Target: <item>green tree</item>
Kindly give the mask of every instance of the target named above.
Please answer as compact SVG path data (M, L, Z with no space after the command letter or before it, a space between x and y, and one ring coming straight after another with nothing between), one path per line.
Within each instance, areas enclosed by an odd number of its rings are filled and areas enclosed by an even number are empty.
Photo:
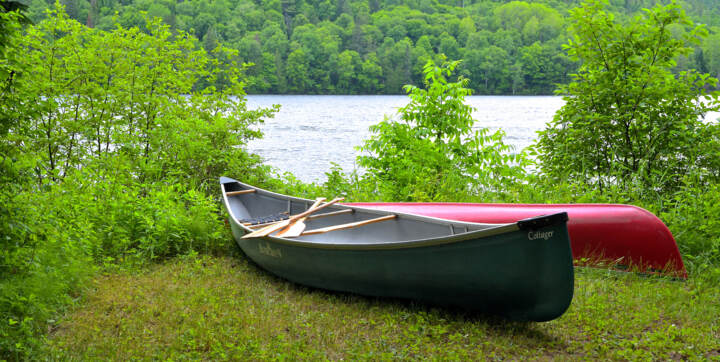
M358 53L350 50L346 50L339 55L337 71L338 75L337 84L337 91L344 94L357 94L358 90L357 77L358 71L361 66L360 61L360 57Z
M12 135L19 128L24 126L20 114L13 112L2 112L6 106L14 101L14 97L17 79L25 73L26 68L20 63L23 58L22 50L20 46L21 38L22 24L24 17L20 11L23 7L20 3L1 1L0 6L0 236L0 261L0 281L4 280L8 275L22 268L31 250L22 248L22 243L18 242L21 235L29 231L19 214L21 209L17 197L21 184L28 179L28 170L32 165L32 161L23 156L16 142L13 142ZM7 347L4 343L0 342L0 358L3 358L3 350ZM0 337L7 338L2 332L0 327Z
M244 95L244 65L238 63L238 52L217 46L211 58L196 39L183 32L173 32L158 20L145 19L145 30L116 28L110 33L89 28L70 18L59 4L44 21L30 27L20 37L17 21L0 64L1 69L16 72L8 88L8 77L0 78L0 121L0 261L0 359L34 359L26 354L44 343L41 337L60 306L71 303L79 285L95 271L93 261L108 263L118 260L150 261L196 250L217 250L226 241L214 196L218 175L226 172L264 177L258 167L259 159L242 150L246 142L261 135L249 127L272 115L274 109L247 110ZM213 86L221 75L226 86L220 91Z
M290 93L304 93L311 88L311 81L308 77L308 71L309 63L305 52L301 49L297 49L288 56L286 67L287 86Z
M202 40L203 40L203 48L209 53L210 53L215 49L216 49L219 44L217 36L217 32L215 30L214 26L211 26L205 34Z
M683 176L706 163L704 153L716 154L710 148L707 134L714 126L700 121L705 112L718 109L717 94L705 92L706 87L716 85L718 80L694 71L672 72L677 56L689 54L692 50L689 45L696 44L707 34L702 26L693 26L678 4L659 5L625 23L617 22L613 14L605 11L605 1L587 0L582 6L571 11L572 24L570 30L572 37L567 47L570 56L581 61L581 67L570 83L561 87L566 103L558 112L546 130L541 133L537 144L541 169L551 176L595 186L602 189L611 184L626 189L633 187L648 193L676 190L681 185ZM690 28L681 39L673 38L668 27L673 24L679 24ZM719 170L707 170L717 175Z
M412 66L414 62L413 55L413 49L412 42L407 38L396 43L392 38L386 38L382 45L378 50L378 54L385 77L384 82L384 88L387 93L394 94L402 90L403 85L411 83L412 79Z
M519 56L521 62L523 63L525 92L528 94L550 94L556 87L557 81L562 80L568 65L569 61L561 56L556 56L558 48L549 43L542 43L536 42L531 45L520 49Z
M457 42L454 37L451 36L447 33L443 33L440 37L440 43L438 47L438 53L444 54L448 57L452 59L460 59L460 50Z
M706 38L702 47L702 53L705 60L706 66L708 71L715 77L720 77L720 32L716 32Z
M523 66L524 68L523 62L518 61L513 64L511 68L512 80L512 94L515 95L524 85L524 71Z
M481 49L482 61L479 65L478 74L482 79L484 86L482 90L488 94L506 92L510 87L512 83L509 74L509 54L502 48L492 45L482 50Z
M370 53L362 64L360 73L358 76L358 80L363 91L372 94L378 93L383 90L381 80L383 77L383 69L378 63L377 57L375 53Z

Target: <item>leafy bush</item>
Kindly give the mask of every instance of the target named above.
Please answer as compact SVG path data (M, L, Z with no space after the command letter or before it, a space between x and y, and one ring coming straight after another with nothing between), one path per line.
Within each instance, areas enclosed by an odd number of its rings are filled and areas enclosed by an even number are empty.
M684 257L685 262L692 272L699 273L714 269L716 274L716 281L720 282L720 232L720 202L720 183L708 186L698 186L693 182L692 177L686 177L684 187L673 195L672 199L667 201L671 204L660 216L668 225L676 239L679 247Z
M409 104L399 110L400 120L387 119L371 128L374 134L360 149L370 154L358 156L358 164L368 170L362 181L372 183L376 192L381 199L428 201L462 197L484 193L502 193L506 185L513 183L524 174L519 164L524 161L521 156L506 153L512 149L502 141L503 134L500 130L492 134L485 128L473 131L474 120L471 115L473 108L463 103L465 97L471 94L471 90L466 88L468 80L460 76L457 82L448 82L460 61L445 61L439 67L431 59L424 67L425 89L409 85L405 87L411 100Z
M22 227L10 227L9 232L2 234L2 246L0 264L0 359L21 359L41 347L42 341L41 335L47 331L46 325L53 323L59 308L72 302L78 288L95 269L87 252L89 240L81 237L87 230L88 225L72 220L68 221L58 218L53 209L41 205L59 201L53 194L39 193L23 193L15 196L12 201L13 211L11 222Z
M75 238L86 241L86 249L97 262L130 258L142 262L169 257L191 251L214 252L224 247L227 240L219 214L219 203L199 191L181 184L141 184L133 180L128 168L115 158L107 160L113 164L89 165L71 175L62 184L51 188L46 207L53 217L66 223L77 224L80 232Z
M631 203L645 208L659 215L670 227L692 273L720 265L720 243L717 238L718 188L720 181L720 127L716 120L703 122L702 115L718 109L718 93L705 91L717 85L717 79L693 70L672 73L678 59L691 53L690 45L697 44L707 33L703 27L692 25L678 4L658 5L625 23L617 22L612 13L605 12L606 1L588 0L572 11L571 40L567 46L569 55L583 62L571 83L560 87L566 102L549 125L540 135L534 151L543 174L538 177L544 185L562 185L568 201L578 201L579 197L618 203Z
M568 54L582 63L577 74L572 75L572 82L559 88L566 102L545 131L541 132L537 145L541 170L556 180L584 183L601 190L613 184L634 193L643 193L650 197L663 198L664 193L678 191L683 176L695 168L707 168L709 175L718 175L717 161L708 163L705 155L712 147L706 134L717 129L703 122L699 118L708 111L718 109L717 93L707 93L706 88L715 86L718 80L693 70L671 73L677 58L691 52L689 45L696 44L708 33L702 26L691 27L686 33L684 28L691 25L680 6L674 3L663 6L659 5L626 24L617 23L612 13L604 12L606 1L588 0L572 11L571 39L567 46Z
M0 358L21 359L32 355L55 312L72 301L72 296L99 265L134 265L195 251L214 252L227 246L228 234L220 218L217 177L225 172L249 179L264 179L267 171L258 158L242 149L247 141L262 134L252 126L273 115L277 108L248 110L245 103L242 78L246 66L237 63L237 53L220 47L211 56L196 46L196 40L184 33L173 34L157 20L147 21L147 33L118 27L110 33L87 28L68 18L59 4L46 20L27 29L24 36L16 38L2 65L13 78L4 77L0 113L3 124L0 140L2 175L0 260ZM210 86L218 76L225 77L223 90Z

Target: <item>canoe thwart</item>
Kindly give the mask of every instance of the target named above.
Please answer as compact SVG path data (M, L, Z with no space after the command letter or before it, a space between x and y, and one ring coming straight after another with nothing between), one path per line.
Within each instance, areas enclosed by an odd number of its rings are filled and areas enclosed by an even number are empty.
M350 214L355 211L352 209L344 209L342 210L317 214L308 216L306 220L312 220L327 217L346 214ZM292 216L287 216L286 218L267 222L260 224L249 224L245 219L243 225L254 229L267 226L276 222L284 220ZM286 214L286 212L283 213Z
M285 236L297 236L301 234L305 230L306 226L304 222L307 218L307 216L298 219L292 222L287 226L278 232L276 236L280 237ZM317 208L326 198L318 198L308 210L313 210Z
M384 221L389 220L396 218L396 215L392 214L372 219L366 220L350 223L345 224L337 225L311 230L306 231L301 235L310 235L324 233L332 231L347 229L361 226Z
M255 191L255 189L250 189L246 190L234 191L226 192L227 197L228 196L232 196L244 194L254 193Z
M242 237L243 239L255 237L264 237L269 235L287 226L292 222L327 207L332 205L340 201L344 200L344 198L337 198L329 202L323 204L315 208L311 208L286 220L274 223L267 226L263 228L244 235Z

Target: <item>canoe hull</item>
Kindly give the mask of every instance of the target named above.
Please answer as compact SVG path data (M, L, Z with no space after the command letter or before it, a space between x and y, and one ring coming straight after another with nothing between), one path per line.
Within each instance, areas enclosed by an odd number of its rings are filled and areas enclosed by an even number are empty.
M403 212L452 220L481 223L502 223L542 214L547 214L565 211L569 215L568 228L574 260L587 260L592 263L609 262L619 267L654 273L659 272L681 278L687 278L687 273L676 243L667 226L656 216L644 209L630 205L606 204L492 204L470 203L350 203L352 205L394 212Z
M344 250L312 249L278 243L268 239L240 239L244 232L235 225L234 233L239 245L246 255L263 268L282 278L301 284L324 289L348 292L371 296L411 299L437 305L458 307L483 313L498 314L517 320L545 321L554 319L563 314L570 304L573 292L573 275L570 251L564 244L568 244L566 227L558 226L541 229L544 233L552 232L556 237L546 240L529 240L527 233L520 232L454 244L391 250ZM566 248L567 255L559 255L552 250Z
M566 311L572 300L574 284L572 258L565 213L561 221L536 227L510 223L482 237L475 237L473 233L461 233L445 240L427 240L416 242L370 245L332 244L326 239L320 244L270 236L261 238L241 238L251 230L233 218L232 204L225 200L230 216L229 221L235 240L246 255L261 267L278 276L303 285L330 290L355 293L370 296L409 299L435 305L460 308L476 312L503 316L513 320L544 321L555 319ZM398 214L398 219L422 217Z

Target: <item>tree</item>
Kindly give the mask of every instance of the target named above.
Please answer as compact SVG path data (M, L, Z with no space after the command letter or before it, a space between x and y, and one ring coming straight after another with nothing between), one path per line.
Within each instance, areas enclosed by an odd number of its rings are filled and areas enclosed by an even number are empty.
M312 84L309 84L313 81L308 78L308 60L305 52L301 49L297 49L288 56L286 67L286 74L288 91L292 93L304 93L311 88Z
M357 76L362 90L371 94L381 92L382 90L382 84L380 81L383 77L383 69L378 63L377 57L375 53L370 53L362 64L360 74Z
M480 64L479 72L475 74L481 75L484 81L484 88L480 89L487 93L501 93L508 90L512 83L508 76L509 72L509 54L502 48L492 45L481 51L483 60Z
M17 112L5 112L6 107L16 101L14 97L17 80L26 70L21 63L25 56L20 46L22 25L30 22L24 14L27 8L19 2L0 0L0 235L4 235L0 241L0 259L6 260L0 268L0 273L7 273L5 269L14 248L12 244L16 244L13 239L24 226L16 217L17 204L14 200L18 190L20 181L25 178L26 170L31 162L25 162L17 144L6 138L13 133L10 130L25 126ZM0 346L0 358L2 358L2 346Z
M524 69L524 86L527 94L550 94L556 87L556 83L561 80L565 71L568 62L561 57L557 57L559 48L547 43L541 44L537 42L529 46L523 47L520 51L519 57Z
M211 26L205 34L202 39L203 47L208 53L210 53L217 48L219 44L216 32L214 26Z
M262 134L251 127L275 111L266 109L248 110L244 96L245 65L238 63L238 52L217 46L211 58L187 32L173 32L157 20L146 19L144 30L115 28L111 33L88 28L67 16L59 3L46 20L27 28L22 36L15 20L6 55L0 56L0 71L9 68L16 73L11 87L5 87L9 78L0 78L0 181L0 320L0 360L34 359L25 353L39 349L51 318L77 294L79 284L95 270L92 260L121 260L131 256L135 260L167 257L194 250L206 250L224 237L213 195L219 173L252 173L262 177L264 171L257 172L259 159L243 150L246 142ZM225 78L225 86L221 91L212 86L219 75ZM201 88L200 79L211 85ZM0 21L8 19L0 12Z
M702 52L704 60L706 64L707 69L712 75L716 77L720 77L720 33L716 33L711 35L706 38L702 48Z
M336 87L337 91L343 94L357 94L357 71L361 66L359 54L355 51L347 50L339 54L339 57L337 71L337 80Z
M13 53L12 51L15 46L16 40L19 33L21 24L29 22L27 18L20 12L28 10L26 6L18 2L12 1L0 0L0 82L11 82L14 72L6 59ZM5 89L10 83L1 83L2 87L0 91L4 93Z
M595 186L602 190L609 185L628 189L632 187L649 192L673 191L679 187L684 174L698 170L698 165L703 163L704 154L712 151L703 148L708 138L704 134L714 127L699 120L708 111L718 109L717 93L706 93L706 87L715 86L718 80L694 71L672 72L676 57L689 54L692 50L689 45L697 44L707 34L703 26L693 26L678 4L660 5L625 23L616 22L614 15L603 10L607 3L597 0L588 0L572 11L571 39L567 46L569 55L583 64L570 83L559 88L567 103L556 114L546 130L541 133L537 144L541 169L550 176ZM677 24L690 28L683 38L674 38L667 27Z

